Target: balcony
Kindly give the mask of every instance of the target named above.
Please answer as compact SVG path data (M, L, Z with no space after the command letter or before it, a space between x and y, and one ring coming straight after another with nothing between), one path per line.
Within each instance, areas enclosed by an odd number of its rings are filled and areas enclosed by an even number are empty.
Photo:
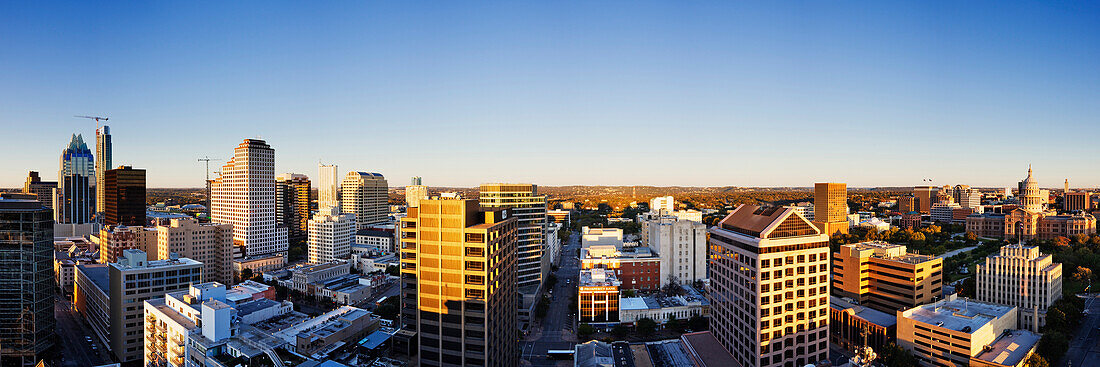
M184 342L182 338L178 335L171 337L172 342L177 346L184 346Z

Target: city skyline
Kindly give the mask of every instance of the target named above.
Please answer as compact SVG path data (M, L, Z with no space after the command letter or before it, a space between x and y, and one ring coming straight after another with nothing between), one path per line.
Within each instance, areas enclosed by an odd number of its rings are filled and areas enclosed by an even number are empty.
M314 175L318 160L349 170L379 172L401 183L411 176L425 176L433 185L470 187L496 181L562 185L808 186L815 182L845 181L852 187L917 185L930 176L938 185L963 183L980 187L1012 186L1024 164L1034 164L1038 180L1055 186L1068 177L1072 187L1100 187L1093 158L1100 148L1083 140L1100 132L1097 120L1100 73L1091 63L1100 53L1100 6L1085 3L976 3L763 5L757 4L485 4L475 7L453 4L348 4L340 9L311 6L263 7L244 2L214 10L159 4L124 9L94 4L0 4L13 21L0 25L0 47L20 51L0 55L5 84L0 100L10 157L0 162L0 187L17 188L32 169L52 181L56 152L74 132L94 137L95 124L72 115L110 116L114 163L148 169L149 187L202 187L202 156L227 159L224 148L260 136L278 150L276 171ZM839 166L818 165L804 157L853 163ZM469 170L471 160L485 164Z

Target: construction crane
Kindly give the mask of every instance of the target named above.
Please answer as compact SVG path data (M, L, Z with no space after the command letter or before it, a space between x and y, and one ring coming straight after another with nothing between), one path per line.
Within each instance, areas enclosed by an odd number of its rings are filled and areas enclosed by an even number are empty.
M211 188L209 176L210 171L209 164L211 160L218 160L215 158L210 158L207 156L202 157L204 158L200 158L196 161L205 162L206 167L205 171L205 175L206 199L206 206L208 218L210 218L211 214Z
M108 121L107 117L90 116L82 115L77 115L73 117L80 118L92 119L95 120L97 124L97 130L98 132L100 120L101 121Z

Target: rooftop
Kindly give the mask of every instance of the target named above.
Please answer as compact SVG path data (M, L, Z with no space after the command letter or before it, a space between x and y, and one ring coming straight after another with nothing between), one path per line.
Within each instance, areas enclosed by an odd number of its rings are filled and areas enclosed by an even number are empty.
M873 309L864 307L835 296L830 296L830 307L837 310L847 310L851 309L856 316L873 324L887 328L895 326L897 322L896 316Z
M108 269L106 264L82 264L76 266L79 270L82 273L92 281L94 285L106 294L109 294L110 289L109 274Z
M1037 344L1041 335L1024 330L1008 330L1002 334L990 345L973 358L974 359L990 363L1007 366L1014 366L1019 365L1028 354Z
M733 357L714 337L709 330L703 332L699 332L684 334L680 337L687 350L702 367L738 367L740 366Z
M385 231L368 229L361 229L354 234L357 236L362 236L383 237L390 238L395 237L393 233Z
M1015 309L1014 307L976 301L965 299L949 299L930 304L919 306L903 311L901 316L919 322L969 334L973 333L993 320L1003 317Z

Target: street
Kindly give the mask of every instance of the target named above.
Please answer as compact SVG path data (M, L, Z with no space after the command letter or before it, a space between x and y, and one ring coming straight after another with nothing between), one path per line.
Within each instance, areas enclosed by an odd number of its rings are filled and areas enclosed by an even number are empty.
M1087 313L1081 323L1081 327L1076 334L1072 336L1069 347L1062 361L1058 363L1058 366L1089 367L1100 367L1100 330L1097 329L1100 327L1100 294L1091 294L1086 300L1085 312ZM1066 363L1071 361L1071 365Z
M90 326L85 324L82 318L78 316L71 303L65 300L62 296L58 296L55 306L55 316L57 323L58 349L62 358L60 366L81 367L94 366L111 363L112 359L104 346L92 330Z
M553 292L549 309L540 326L533 327L531 333L520 345L523 360L530 362L532 366L555 366L559 361L549 359L546 355L548 350L555 349L572 349L576 341L573 332L575 318L571 313L572 308L570 304L571 295L576 293L576 284L578 277L580 264L577 255L577 251L580 247L580 235L574 232L569 239L568 243L563 245L559 269L555 273L558 278L558 282Z

